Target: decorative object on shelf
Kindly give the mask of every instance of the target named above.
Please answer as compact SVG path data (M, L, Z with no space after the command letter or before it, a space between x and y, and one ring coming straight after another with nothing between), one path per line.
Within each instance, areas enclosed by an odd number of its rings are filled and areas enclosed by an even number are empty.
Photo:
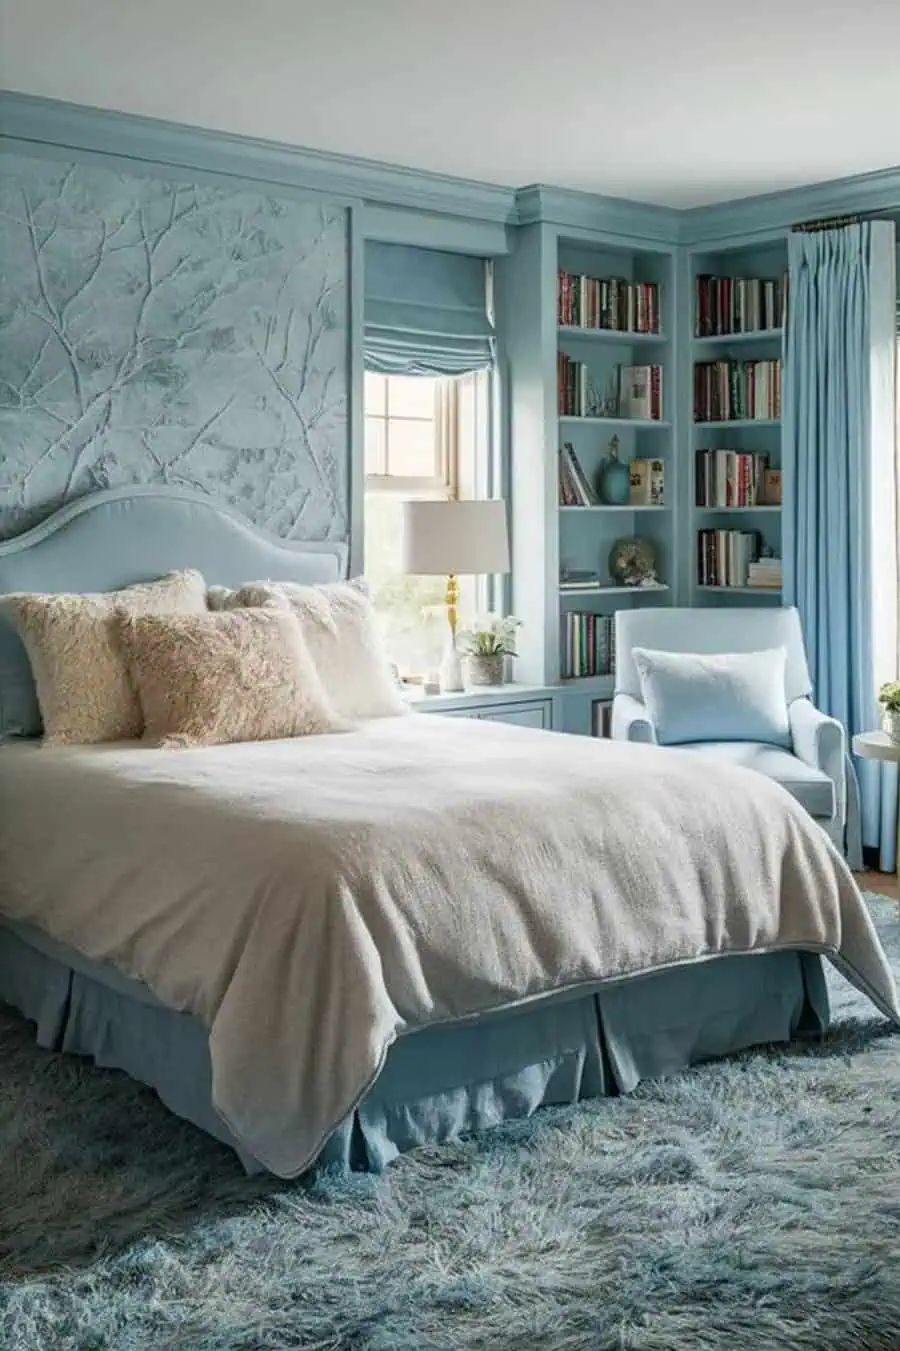
M609 559L609 569L611 575L617 583L627 586L637 587L658 585L655 546L651 540L641 537L630 537L617 540L612 547Z
M763 491L762 500L764 504L772 506L782 506L782 477L780 469L766 469L763 474Z
M514 616L503 617L488 615L477 619L465 630L459 634L459 646L463 655L468 686L493 686L504 684L505 658L516 656L515 634L522 622Z
M628 501L631 506L647 506L660 507L664 505L664 462L660 459L637 458L631 461L629 468L629 480L630 488Z
M446 606L449 631L448 640L440 670L441 691L445 693L463 692L465 688L457 640L458 574L477 575L506 573L510 569L506 508L502 498L467 501L439 501L419 500L404 502L403 545L403 570L406 574L446 576Z
M878 701L882 709L882 728L891 741L900 744L900 682L887 682L880 687Z
M599 470L598 478L599 496L604 504L613 506L626 505L629 500L630 484L629 467L619 459L619 450L620 444L618 436L612 436L607 448L608 453Z
M661 365L620 365L618 372L618 415L626 419L635 420L658 421L662 419L662 388L663 370Z

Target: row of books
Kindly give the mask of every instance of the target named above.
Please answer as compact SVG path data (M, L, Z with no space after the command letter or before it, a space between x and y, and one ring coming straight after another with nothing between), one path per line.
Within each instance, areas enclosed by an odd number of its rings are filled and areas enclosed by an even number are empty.
M600 505L600 498L584 471L572 444L566 441L559 452L558 469L559 505L567 507L584 507ZM627 506L663 506L665 486L664 462L660 459L636 458L631 461L629 467L629 497Z
M558 412L560 416L603 416L637 420L658 421L662 419L662 367L658 365L623 365L618 367L615 374L615 393L611 400L604 401L598 392L589 368L586 363L575 360L563 351L557 355L558 379Z
M781 415L781 362L777 360L736 361L723 360L694 363L694 417L696 422L779 419Z
M659 333L659 288L655 282L635 282L620 278L599 278L562 271L558 272L558 325L627 332L646 333Z
M566 612L563 617L561 666L562 678L568 679L609 674L613 669L615 653L615 636L614 617L580 612Z
M701 586L778 588L781 584L781 564L779 559L761 558L761 543L759 533L755 531L722 530L711 529L698 531L698 581Z
M780 280L757 278L728 278L703 274L696 277L696 303L695 310L696 336L701 337L735 334L780 328L784 322L787 287L787 274Z
M585 474L572 445L566 442L559 451L558 470L559 492L559 506L595 506L598 501L598 496Z
M781 471L768 469L768 458L767 454L749 453L724 448L695 451L695 505L699 507L749 507L761 505L780 505Z

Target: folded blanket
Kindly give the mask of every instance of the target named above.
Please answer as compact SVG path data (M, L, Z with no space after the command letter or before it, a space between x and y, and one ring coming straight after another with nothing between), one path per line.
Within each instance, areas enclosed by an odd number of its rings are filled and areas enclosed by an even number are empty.
M372 721L347 734L170 752L133 744L75 748L5 747L0 754L0 910L146 983L167 1005L198 1015L209 1029L215 1107L246 1150L283 1177L300 1173L374 1081L395 1038L425 1027L665 968L728 954L800 949L827 954L889 1017L900 1020L892 976L853 878L822 831L781 787L752 771L701 763L687 752L544 733L484 721L418 716Z

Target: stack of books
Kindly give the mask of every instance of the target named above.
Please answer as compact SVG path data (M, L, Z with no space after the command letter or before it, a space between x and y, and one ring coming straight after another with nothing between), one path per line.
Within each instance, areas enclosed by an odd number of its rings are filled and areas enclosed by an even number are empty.
M659 333L659 292L657 284L652 282L634 282L620 278L597 278L560 271L558 275L558 322L560 326L642 333Z
M782 585L782 566L780 558L769 557L760 559L749 564L747 585L766 589L779 590Z
M765 476L768 464L768 456L727 449L709 449L695 452L695 505L699 507L729 507L762 505L765 501Z
M696 362L694 369L694 417L697 422L778 419L781 415L781 364L780 360L735 361Z
M592 506L597 504L597 496L585 475L572 445L567 441L559 451L558 473L559 485L559 506Z
M753 278L726 278L700 274L696 280L696 336L703 337L777 329L783 325L787 288L787 274L780 280Z
M760 557L760 540L757 532L709 529L698 532L698 581L701 586L722 587L745 587L749 584L749 569Z
M569 594L596 590L601 584L599 573L591 570L564 568L560 575L559 588L561 592Z
M563 616L561 666L562 678L568 679L609 674L613 669L615 653L614 646L614 617L590 613L568 612Z
M618 414L619 418L658 421L662 419L662 388L663 370L660 365L630 365L619 367L618 380Z
M593 408L594 398L589 371L586 364L573 359L563 352L559 352L557 357L558 373L558 412L560 416L587 416Z

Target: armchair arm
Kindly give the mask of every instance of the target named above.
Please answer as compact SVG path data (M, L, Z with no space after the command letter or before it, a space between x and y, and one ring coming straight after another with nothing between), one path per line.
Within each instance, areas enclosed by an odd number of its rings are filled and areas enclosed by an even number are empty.
M846 742L845 732L841 722L818 711L808 698L798 698L789 705L789 720L794 753L800 760L824 772L835 785L837 800L837 814L839 821L844 819L846 808L846 774L845 770Z
M618 693L613 699L611 738L651 744L656 744L655 730L643 704L632 696L624 693Z

